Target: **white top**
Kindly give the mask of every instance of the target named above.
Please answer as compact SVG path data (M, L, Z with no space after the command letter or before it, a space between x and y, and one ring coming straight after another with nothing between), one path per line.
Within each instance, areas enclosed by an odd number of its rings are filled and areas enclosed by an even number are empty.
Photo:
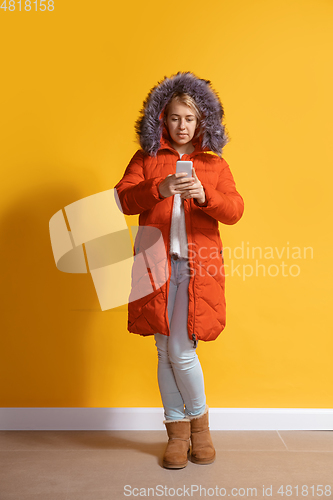
M184 204L184 200L182 200L180 194L175 194L174 196L172 216L170 235L170 254L176 254L180 257L184 258L188 258L188 254L187 237L185 221ZM184 155L180 154L180 158Z

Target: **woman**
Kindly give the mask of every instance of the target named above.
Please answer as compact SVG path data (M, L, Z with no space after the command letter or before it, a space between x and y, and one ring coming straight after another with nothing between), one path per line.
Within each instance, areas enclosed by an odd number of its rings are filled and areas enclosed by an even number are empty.
M222 245L217 223L234 224L241 218L244 206L242 198L236 189L234 180L227 163L222 157L222 149L227 140L223 124L223 108L209 81L200 79L190 72L180 72L170 78L166 78L150 91L136 125L136 130L141 146L130 161L123 177L116 187L123 212L128 215L139 214L139 229L135 243L135 259L132 275L132 290L129 302L128 330L141 335L154 335L158 353L158 379L165 416L165 423L169 439L162 465L167 468L184 468L187 464L187 455L192 442L191 460L199 464L209 464L215 460L215 451L210 435L202 369L196 353L197 340L215 340L225 326L224 271ZM176 173L176 164L179 159L193 162L192 178L181 172Z

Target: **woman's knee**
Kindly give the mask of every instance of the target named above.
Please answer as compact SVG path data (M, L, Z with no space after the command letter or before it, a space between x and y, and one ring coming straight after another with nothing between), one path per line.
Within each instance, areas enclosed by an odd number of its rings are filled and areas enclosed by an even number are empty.
M168 337L164 335L160 334L155 334L155 344L157 348L158 356L159 361L169 362L168 349Z
M181 348L177 343L169 342L168 349L168 354L171 364L181 368L182 369L186 369L194 366L198 359L196 353L195 349L189 350L190 349L182 350Z

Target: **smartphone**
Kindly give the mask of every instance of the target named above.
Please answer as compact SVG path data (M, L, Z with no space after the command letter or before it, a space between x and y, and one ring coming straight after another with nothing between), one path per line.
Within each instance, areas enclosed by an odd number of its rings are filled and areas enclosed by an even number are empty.
M187 173L187 177L192 177L192 172L193 162L191 161L186 161L178 160L176 166L176 173L185 172Z

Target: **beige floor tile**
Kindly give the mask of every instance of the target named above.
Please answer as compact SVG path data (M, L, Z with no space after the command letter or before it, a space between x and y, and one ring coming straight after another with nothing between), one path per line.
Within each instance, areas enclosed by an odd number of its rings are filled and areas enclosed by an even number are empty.
M218 457L213 465L201 466L190 462L186 468L181 470L167 470L162 467L162 459L167 440L165 431L98 432L77 431L73 432L19 432L0 433L0 500L115 500L126 498L124 494L127 485L127 493L138 487L137 493L151 489L157 498L165 498L157 495L164 488L170 498L180 487L179 493L194 490L192 498L202 498L206 488L206 498L210 497L214 489L220 494L211 498L222 497L221 493L231 497L231 488L244 488L239 496L249 497L251 492L246 493L246 488L257 488L257 498L263 498L262 489L272 487L272 495L267 498L280 500L287 497L286 493L282 496L277 493L278 487L291 485L293 493L292 498L296 498L297 486L300 499L303 485L311 486L326 485L332 480L333 455L330 451L332 444L332 433L324 431L238 431L212 431ZM309 494L307 498L317 498ZM312 445L314 451L308 451Z
M49 433L37 431L0 431L0 451L29 449L31 450L39 446L44 446L48 440L48 446L54 445L56 441L56 437L57 433Z
M113 431L112 438L125 439L134 442L157 443L163 443L167 441L167 434L165 430L161 431Z
M116 453L104 450L100 451L65 451L59 450L52 452L48 450L35 452L6 452L7 457L2 456L5 452L1 452L0 486L3 492L9 493L13 490L20 493L48 494L57 492L66 493L72 491L89 491L98 489L106 489L113 485L114 479L122 480L128 467L128 451L124 450Z
M167 441L167 435L165 431L2 431L0 434L0 451L36 450L47 449L61 449L74 450L83 448L92 449L102 449L131 448L140 449L140 442L143 448L153 445L160 446L158 445Z
M329 431L279 431L279 435L280 435L286 446L289 451L322 451L333 452L333 432L328 430ZM333 469L333 454L332 456L332 471Z
M0 433L0 451L9 450L16 451L21 450L25 450L58 449L69 449L81 447L80 438L80 434L79 430L76 437L76 432L66 431L67 432L59 431L4 431Z
M18 500L24 494L46 495L47 494L66 493L68 488L69 478L68 468L66 466L66 460L59 461L55 456L47 460L35 457L26 457L22 459L10 457L8 461L1 461L0 477L1 493L2 495L16 492Z
M44 492L45 493L37 494L36 493L30 494L31 493L26 494L21 492L19 494L17 493L19 492L15 491L11 493L5 493L1 492L0 495L1 500L67 500L67 494L65 493L52 493L48 494ZM106 499L109 500L111 499Z
M29 452L28 450L18 451L0 451L0 464L9 465L17 463L27 463L30 461L39 461L46 464L61 464L67 462L74 462L80 458L103 459L107 457L112 460L116 461L118 454L127 454L126 450L117 450L117 453L113 450L90 450L86 449L76 450L33 450Z
M286 447L276 431L211 431L212 439L215 447L217 451L234 450L241 450L264 451L272 450L279 451L285 451Z
M250 487L262 488L272 485L276 488L280 485L307 485L328 484L332 483L332 464L325 453L318 453L260 452L227 452L219 453L215 462L208 466L202 466L191 463L177 476L173 476L175 486L181 486L184 482L188 485L200 485L211 488L215 485L229 489L235 487L252 488ZM277 494L274 498L281 498Z
M67 495L65 500L118 500L127 499L124 495L124 490L120 487L115 486L111 490L107 491L96 490L87 492L85 491L72 492Z

